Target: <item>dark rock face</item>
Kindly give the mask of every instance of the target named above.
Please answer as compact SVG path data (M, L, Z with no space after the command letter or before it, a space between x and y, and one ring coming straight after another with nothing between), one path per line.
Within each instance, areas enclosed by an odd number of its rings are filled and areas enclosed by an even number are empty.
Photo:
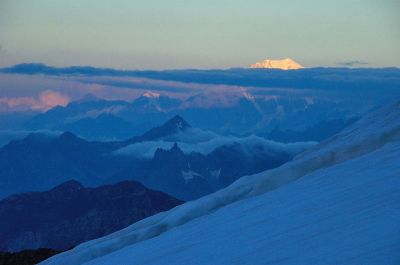
M13 194L31 191L41 191L49 189L72 178L76 179L85 185L93 186L102 184L119 170L127 166L130 159L113 156L111 152L126 145L137 142L156 139L176 133L190 127L190 125L179 116L175 116L164 124L158 127L153 128L141 136L134 137L125 141L117 142L93 142L84 140L69 132L66 132L57 137L52 137L38 133L31 134L21 140L13 141L0 149L0 199Z
M127 156L119 156L113 155L113 151L134 143L157 140L185 131L191 127L184 119L177 115L172 118L162 125L154 128L142 135L124 141L106 142L91 142L80 138L71 133L66 132L57 137L51 137L39 134L32 134L22 140L12 142L0 149L0 199L13 194L31 191L41 191L49 189L72 178L77 180L85 186L95 186L127 180L137 181L152 189L159 190L179 199L187 201L195 199L223 188L243 176L263 171L280 165L288 161L292 158L288 153L267 151L255 149L250 153L242 148L238 143L218 147L209 154L194 153L186 154L179 147L179 143L174 145L170 150L158 149L150 160Z
M133 137L125 141L121 141L121 145L126 145L142 141L146 141L158 139L167 136L183 131L191 127L183 118L178 115L176 115L170 119L165 123L162 125L151 129L142 135L141 136Z
M103 143L89 142L82 139L69 132L66 132L57 137L51 137L40 134L32 134L21 140L11 142L0 149L0 199L13 194L30 191L41 191L49 189L66 181L72 178L77 179L85 185L101 185L102 179L112 175L114 169L123 165L124 161L107 154L110 150L109 146Z
M261 151L250 154L246 153L239 144L218 147L213 151L206 155L194 152L186 154L180 149L178 144L175 143L169 150L157 149L152 160L148 161L135 161L130 166L114 176L110 181L111 183L123 178L137 181L152 189L160 190L175 197L186 201L196 199L225 187L243 176L252 174L276 167L292 159L290 155L286 153L272 152L268 153Z
M121 229L137 221L162 211L168 210L182 203L182 202L161 192L150 190L138 183L130 181L121 182L113 185L102 186L95 188L86 188L76 181L68 181L48 191L14 195L0 201L0 250L7 251L17 251L25 249L48 248L59 250L64 250L85 241L100 237Z
M0 252L0 264L3 265L32 265L37 264L42 261L47 259L52 256L57 254L61 252L60 251L52 250L53 249L39 248L41 249L30 250L26 250L18 252L13 253L7 252Z

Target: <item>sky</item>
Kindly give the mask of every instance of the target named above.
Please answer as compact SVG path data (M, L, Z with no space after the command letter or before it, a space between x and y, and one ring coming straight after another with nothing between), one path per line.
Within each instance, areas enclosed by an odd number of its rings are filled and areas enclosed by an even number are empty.
M67 0L0 0L0 68L24 62L40 62L54 66L87 65L125 69L157 69L246 67L255 62L268 58L277 59L290 57L305 66L342 66L373 67L400 66L400 0L339 0L331 1L309 0L206 0L199 1L189 0L141 0Z

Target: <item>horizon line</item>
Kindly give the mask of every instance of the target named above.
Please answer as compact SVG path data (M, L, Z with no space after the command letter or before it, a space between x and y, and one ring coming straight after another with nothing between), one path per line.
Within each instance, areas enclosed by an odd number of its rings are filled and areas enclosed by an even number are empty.
M57 66L48 64L41 62L22 62L20 63L14 64L2 67L0 67L0 72L5 73L16 73L14 72L4 72L4 70L13 70L13 68L24 66L34 66L52 69L63 70L61 69L82 68L92 69L107 70L112 70L120 72L143 72L150 71L154 72L173 71L190 71L188 70L197 71L209 71L218 70L222 71L233 70L237 69L237 70L266 71L278 71L291 72L314 69L344 69L355 70L359 69L363 70L372 69L400 69L400 66L384 66L380 67L364 66L357 66L341 65L338 62L338 66L320 66L304 67L300 69L290 69L284 70L276 68L252 68L249 66L236 66L225 68L190 68L192 67L184 68L175 68L153 69L144 69L122 68L103 66L99 66L87 64L75 65Z

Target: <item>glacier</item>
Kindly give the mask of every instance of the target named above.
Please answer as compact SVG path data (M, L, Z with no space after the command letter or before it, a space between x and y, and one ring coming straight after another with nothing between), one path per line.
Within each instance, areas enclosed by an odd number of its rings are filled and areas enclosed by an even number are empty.
M400 102L396 102L369 114L335 136L296 156L294 160L277 168L240 179L225 189L138 222L111 235L84 243L71 250L52 257L40 264L229 264L400 264Z

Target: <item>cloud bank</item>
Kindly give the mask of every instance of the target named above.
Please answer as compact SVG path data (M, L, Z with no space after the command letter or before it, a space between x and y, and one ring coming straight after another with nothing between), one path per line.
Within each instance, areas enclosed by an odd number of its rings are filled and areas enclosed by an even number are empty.
M350 67L357 66L366 65L369 63L364 61L358 60L351 60L353 61L338 62L337 65L345 66Z
M24 111L25 110L45 111L56 106L66 106L70 102L70 98L67 96L58 92L50 90L46 90L39 95L38 98L32 97L0 97L0 110Z
M268 154L280 154L284 153L293 156L307 149L316 144L315 142L305 142L285 144L272 141L253 135L245 137L223 136L218 135L212 132L192 128L163 139L155 141L146 141L130 145L115 151L115 155L133 156L139 158L151 159L158 148L169 150L176 141L179 147L186 155L192 152L196 152L207 155L219 147L224 146L231 146L235 144L239 144L243 151L250 155L259 153Z

